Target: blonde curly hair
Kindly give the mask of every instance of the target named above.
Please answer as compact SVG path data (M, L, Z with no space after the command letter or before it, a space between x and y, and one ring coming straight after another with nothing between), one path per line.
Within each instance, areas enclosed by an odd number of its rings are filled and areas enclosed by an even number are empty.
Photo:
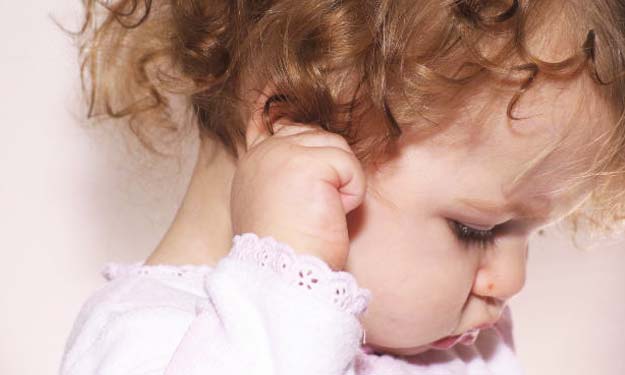
M263 88L269 83L274 91L264 105L264 119L268 130L282 116L301 123L312 123L345 137L364 166L381 161L407 126L418 126L424 131L435 129L441 110L439 104L475 80L487 77L516 77L518 88L506 108L509 118L515 120L515 106L537 78L561 79L589 73L614 111L614 120L601 153L584 177L598 180L586 203L568 217L576 228L583 221L599 232L616 231L625 220L625 125L624 121L625 71L625 2L620 0L568 1L530 0L202 0L118 0L108 1L84 0L85 17L83 27L74 34L80 46L81 75L89 103L88 117L123 118L145 147L158 154L156 129L180 130L182 125L172 120L170 94L182 95L193 114L201 139L216 139L236 158L238 145L245 144L244 88ZM527 41L541 25L554 20L558 14L558 37L576 46L569 58L554 62L541 60L530 51ZM365 125L358 120L367 115L381 119Z

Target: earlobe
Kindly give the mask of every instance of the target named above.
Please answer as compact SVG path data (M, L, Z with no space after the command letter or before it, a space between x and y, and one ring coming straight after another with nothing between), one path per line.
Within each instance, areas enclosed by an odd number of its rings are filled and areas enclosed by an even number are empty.
M289 101L285 95L275 93L272 86L268 85L256 98L252 106L248 123L246 129L246 151L262 141L278 132L282 129L293 123L292 121L280 121L284 116L279 106ZM296 132L302 131L302 127L298 127Z
M264 90L257 95L252 104L250 110L250 114L248 122L246 125L246 152L255 145L264 139L269 135L263 121L264 117L264 112L266 103L270 96L268 93L269 86L266 86Z

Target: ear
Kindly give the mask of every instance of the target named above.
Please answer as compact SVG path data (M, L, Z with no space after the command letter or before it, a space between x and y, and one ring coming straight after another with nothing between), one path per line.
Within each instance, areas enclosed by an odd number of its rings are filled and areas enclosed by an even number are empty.
M253 98L248 121L246 125L246 150L248 150L255 145L261 142L265 139L270 136L269 132L263 122L263 116L265 104L272 94L268 85L261 92L255 91L250 96Z

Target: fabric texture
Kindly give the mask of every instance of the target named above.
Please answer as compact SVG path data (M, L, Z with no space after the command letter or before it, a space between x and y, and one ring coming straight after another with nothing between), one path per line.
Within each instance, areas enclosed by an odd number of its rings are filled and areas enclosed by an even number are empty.
M108 263L101 272L107 282L84 303L67 340L60 368L60 375L196 375L203 374L320 375L403 375L422 374L515 375L524 373L514 352L513 329L509 306L496 326L482 331L472 345L457 345L447 350L432 350L413 357L399 357L376 353L362 343L363 331L358 318L365 310L372 294L361 287L350 273L333 271L320 258L295 253L289 246L270 237L259 238L253 232L234 236L231 252L213 267L194 265L180 266Z

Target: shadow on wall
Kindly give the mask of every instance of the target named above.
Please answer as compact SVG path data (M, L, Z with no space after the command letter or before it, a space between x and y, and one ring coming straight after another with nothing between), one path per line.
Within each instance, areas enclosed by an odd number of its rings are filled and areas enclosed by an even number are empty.
M168 228L184 196L196 160L199 143L197 136L197 130L190 126L185 127L168 146L158 148L171 155L166 157L158 156L142 146L135 134L133 134L126 123L109 121L98 123L86 123L84 119L81 126L88 136L88 142L95 148L98 155L96 164L103 168L92 168L90 178L93 183L89 185L92 190L88 194L94 197L93 202L97 207L93 223L107 229L108 246L100 248L106 253L96 257L102 260L137 261L146 258L156 246Z

